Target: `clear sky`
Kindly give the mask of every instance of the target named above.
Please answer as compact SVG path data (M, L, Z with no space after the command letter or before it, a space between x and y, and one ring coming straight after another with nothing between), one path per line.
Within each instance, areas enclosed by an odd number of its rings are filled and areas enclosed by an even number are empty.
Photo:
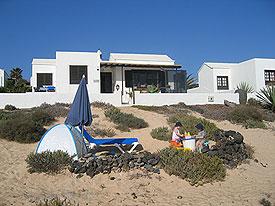
M108 58L110 52L145 53L167 54L174 59L190 73L196 73L202 63L206 61L223 62L237 62L256 57L275 58L275 0L0 0L0 67L8 71L15 66L24 69L24 77L29 79L31 75L31 64L32 58L55 58L55 51L96 51L101 48L104 59Z

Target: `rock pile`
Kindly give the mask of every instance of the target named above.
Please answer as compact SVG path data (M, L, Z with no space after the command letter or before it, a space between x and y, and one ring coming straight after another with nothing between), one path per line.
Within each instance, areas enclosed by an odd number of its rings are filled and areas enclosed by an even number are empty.
M86 154L85 156L73 162L72 163L69 168L70 172L77 174L82 174L86 173L88 176L93 177L100 173L109 173L112 171L116 172L127 171L131 169L138 168L143 168L150 172L159 174L160 172L159 168L155 167L158 163L160 159L158 155L145 151L138 153L129 153L101 156L97 157L91 153Z
M242 162L247 159L250 158L251 155L247 145L243 142L243 137L240 133L235 131L230 130L228 131L220 131L214 134L214 139L216 142L216 144L212 146L212 147L207 153L211 156L217 156L223 160L224 164L228 166L229 168L233 168L235 167Z

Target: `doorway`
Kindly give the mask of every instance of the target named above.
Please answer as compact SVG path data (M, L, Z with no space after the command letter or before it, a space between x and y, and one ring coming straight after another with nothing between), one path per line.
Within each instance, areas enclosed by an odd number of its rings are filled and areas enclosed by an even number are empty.
M113 92L112 83L112 72L102 72L100 73L101 87L101 93L111 93Z

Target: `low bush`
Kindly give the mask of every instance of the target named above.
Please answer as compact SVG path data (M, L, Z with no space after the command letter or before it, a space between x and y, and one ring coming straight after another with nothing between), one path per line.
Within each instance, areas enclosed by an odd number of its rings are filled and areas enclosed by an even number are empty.
M91 131L92 135L93 136L108 137L112 137L116 135L115 131L111 128L103 129L99 128L95 128L95 129Z
M95 107L103 109L107 109L115 107L112 105L113 104L98 101L94 101L96 102L92 102L91 104L94 108Z
M45 103L44 103L37 107L32 108L33 111L42 111L47 113L53 117L57 118L58 117L67 117L67 116L69 112L69 104L55 103L57 104L52 105Z
M72 158L70 157L68 153L58 150L60 151L55 151L53 152L47 151L40 153L30 153L26 159L26 161L28 165L27 167L29 172L32 173L36 172L37 173L45 173L52 174L57 173L66 168L72 162Z
M172 148L166 148L159 151L160 159L160 166L170 175L175 175L190 182L191 185L202 185L206 183L209 183L217 181L223 181L226 175L226 170L223 164L222 160L217 157L211 157L205 154L188 151L177 150Z
M172 140L171 139L172 135L172 131L167 127L160 127L153 129L150 134L151 134L151 136L155 139L166 141Z
M48 124L55 119L47 113L43 111L35 111L19 110L9 112L0 112L0 138L6 139L11 141L15 141L23 143L32 143L40 140L40 139L45 132L46 131L43 126Z
M9 105L5 105L4 109L7 110L12 111L18 109L14 106L12 105L7 104Z
M262 106L261 102L258 100L254 98L249 98L247 102L248 105L251 106L257 107L261 108Z
M107 117L113 122L118 125L122 125L120 126L125 127L136 129L138 129L148 127L148 123L143 120L143 119L136 117L132 114L124 113L120 111L121 110L115 107L112 107L108 109L104 113L106 117Z
M182 125L181 131L182 133L186 132L190 132L191 134L195 134L199 131L194 127L199 123L203 124L208 137L211 138L215 132L219 130L219 129L215 124L208 121L202 118L198 118L190 115L181 114L177 114L170 117L168 120L169 123L174 124L178 121L182 123L183 127ZM172 126L174 126L173 124Z
M66 199L62 199L57 197L50 199L44 199L44 200L39 202L37 205L38 206L79 206L79 204L73 203L70 201Z
M263 117L262 113L255 107L251 106L240 105L242 106L238 106L232 109L232 111L228 113L228 117L227 115L228 120L234 123L240 124L247 128L261 128L265 127L264 123L263 122Z

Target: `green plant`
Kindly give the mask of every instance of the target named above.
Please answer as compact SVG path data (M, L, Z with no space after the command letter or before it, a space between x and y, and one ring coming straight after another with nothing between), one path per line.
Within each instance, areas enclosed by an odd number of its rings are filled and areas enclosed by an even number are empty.
M249 84L246 82L242 82L238 84L237 87L237 91L239 89L245 91L247 93L253 93L254 91L253 87Z
M159 92L158 86L157 88L155 85L148 85L147 87L147 91L150 93L155 93Z
M260 92L257 92L256 96L257 96L262 104L267 108L273 111L274 113L275 111L275 86L267 86L267 87L260 90Z
M36 172L37 173L45 173L52 174L57 173L66 168L72 161L72 157L70 157L68 153L59 150L57 151L52 152L48 151L45 151L41 153L30 153L26 159L26 161L28 165L27 167L29 172L32 173Z
M66 199L61 200L63 199L56 197L55 198L49 199L44 199L44 200L39 202L37 205L38 206L79 206L79 204L73 203Z
M44 103L37 107L32 108L33 111L42 111L47 113L51 116L55 118L62 117L66 117L68 115L69 111L69 106L70 105L66 104L57 103L53 105L45 103Z
M248 105L261 108L262 106L261 102L258 100L254 98L249 98L247 102Z
M232 109L232 111L228 113L227 118L227 119L233 123L236 123L241 124L245 127L248 128L257 127L264 128L263 117L262 115L256 107L244 105L240 105Z
M191 75L193 74L189 74L186 78L186 83L187 89L190 89L198 87L197 79L196 78Z
M96 136L105 137L112 137L116 135L115 131L111 128L104 129L98 128L94 128L96 129L92 130L92 135L96 137Z
M160 140L167 141L171 140L172 135L172 131L167 127L157 127L159 128L152 129L151 133L150 133L153 138L156 139Z
M178 121L182 123L181 133L182 132L190 132L191 134L195 134L199 131L194 127L199 123L203 124L208 137L211 138L215 132L219 130L219 129L215 124L210 122L207 120L202 118L198 118L190 115L181 114L178 114L171 116L168 120L169 123L174 124Z
M34 142L39 141L42 136L46 131L43 126L50 123L55 119L46 112L40 111L17 110L9 112L0 112L0 137L11 141L15 141L25 143L30 143Z
M187 151L178 150L171 148L166 148L159 151L160 159L160 166L170 175L175 175L190 182L191 185L202 185L206 183L210 183L216 181L223 181L226 175L226 170L223 164L222 160L217 157L211 157L206 154Z
M100 108L105 110L111 108L115 107L111 104L103 102L97 101L95 101L90 104L94 107Z
M7 110L12 111L18 109L14 106L12 105L7 104L9 105L5 105L4 109Z
M143 119L136 117L132 114L124 113L120 111L121 110L115 107L112 107L108 109L104 113L106 117L107 117L113 122L118 125L122 125L125 127L137 129L148 127L148 123L143 120Z

